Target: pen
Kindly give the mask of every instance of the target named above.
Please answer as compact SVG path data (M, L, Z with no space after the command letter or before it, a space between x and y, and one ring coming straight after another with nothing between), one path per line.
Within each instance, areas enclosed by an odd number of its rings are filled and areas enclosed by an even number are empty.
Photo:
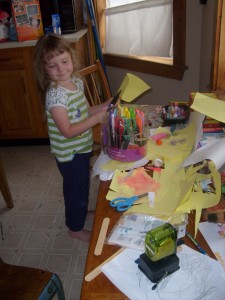
M190 233L186 232L186 234L189 238L195 245L199 250L202 254L207 255L208 255L205 250L201 247L195 239Z

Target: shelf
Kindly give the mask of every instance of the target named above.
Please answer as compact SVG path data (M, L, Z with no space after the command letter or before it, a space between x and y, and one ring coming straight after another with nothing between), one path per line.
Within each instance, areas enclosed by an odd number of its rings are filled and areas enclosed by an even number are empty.
M29 41L18 42L16 41L12 41L1 43L0 44L0 49L17 48L22 47L26 47L35 46L37 42L37 40L31 40ZM77 42L87 33L88 29L85 27L74 33L66 34L62 35L64 38L71 42Z

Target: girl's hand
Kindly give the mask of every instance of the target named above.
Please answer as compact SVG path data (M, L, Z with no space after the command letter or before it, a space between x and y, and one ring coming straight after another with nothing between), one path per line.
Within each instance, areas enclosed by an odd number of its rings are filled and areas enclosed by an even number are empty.
M103 123L105 121L106 113L106 109L101 108L103 109L101 110L95 114L95 116L97 123Z
M109 99L103 103L99 105L94 106L90 106L89 109L90 114L92 115L96 115L99 111L103 111L106 112L108 108L109 103L111 102L112 98Z
M109 105L113 98L112 96L110 99L109 99L105 102L104 103L107 108L108 108Z

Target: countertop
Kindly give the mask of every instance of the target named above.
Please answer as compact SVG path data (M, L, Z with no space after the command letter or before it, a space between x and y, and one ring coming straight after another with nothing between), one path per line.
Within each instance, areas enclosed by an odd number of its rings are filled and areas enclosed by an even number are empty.
M16 41L12 41L1 43L0 44L0 49L16 48L21 47L28 47L35 46L37 41L38 40L31 40L29 41L18 42ZM72 42L77 42L87 33L88 29L85 27L74 33L61 35L69 41Z

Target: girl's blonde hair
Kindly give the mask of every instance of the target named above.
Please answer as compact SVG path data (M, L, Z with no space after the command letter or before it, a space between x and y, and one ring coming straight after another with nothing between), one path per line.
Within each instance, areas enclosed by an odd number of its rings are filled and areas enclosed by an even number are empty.
M34 74L43 99L47 89L51 81L46 72L44 66L47 61L53 57L61 54L67 51L71 56L72 61L74 69L73 74L77 75L77 71L81 68L80 63L79 57L75 50L68 41L61 36L53 33L49 33L49 34L42 36L38 41L35 48L34 61Z

